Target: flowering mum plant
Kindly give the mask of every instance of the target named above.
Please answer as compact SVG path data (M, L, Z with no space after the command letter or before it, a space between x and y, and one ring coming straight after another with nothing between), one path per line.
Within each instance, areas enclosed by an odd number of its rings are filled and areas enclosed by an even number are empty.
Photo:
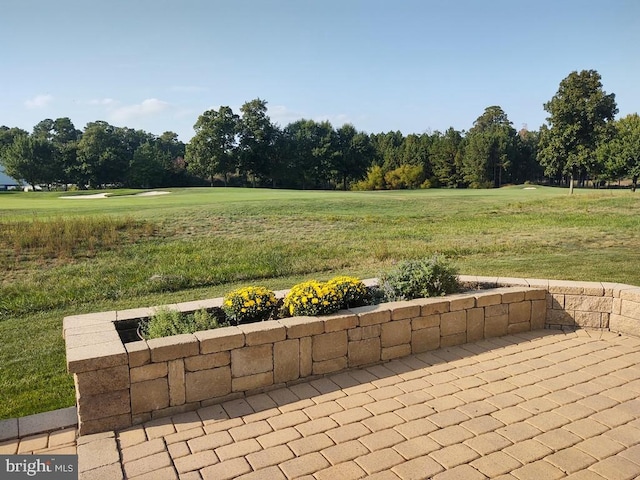
M292 316L310 316L334 313L341 308L342 298L335 286L313 280L294 285L286 296L285 295L283 306L286 313Z
M347 308L365 305L369 297L369 293L367 288L357 277L341 276L333 278L327 282L328 287L335 290L342 299L341 308Z
M277 305L277 301L274 292L264 287L249 286L238 289L229 293L224 297L222 309L229 320L237 325L243 323L257 322L267 320L273 313Z

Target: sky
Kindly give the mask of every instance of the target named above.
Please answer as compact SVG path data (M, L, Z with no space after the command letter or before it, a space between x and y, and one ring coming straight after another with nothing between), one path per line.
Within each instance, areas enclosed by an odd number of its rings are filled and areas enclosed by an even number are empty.
M0 125L28 130L45 118L69 117L79 130L89 122L100 120L157 134L173 130L185 143L194 135L193 126L200 113L226 105L238 113L242 104L256 98L266 99L270 118L282 127L298 119L329 120L335 128L349 122L359 130L374 133L400 130L404 134L469 129L487 106L500 105L516 129L537 130L547 120L543 105L554 96L562 79L574 71L594 69L601 74L604 91L615 94L620 117L640 111L640 1L634 0L541 0L534 2L495 0L3 0L0 9Z

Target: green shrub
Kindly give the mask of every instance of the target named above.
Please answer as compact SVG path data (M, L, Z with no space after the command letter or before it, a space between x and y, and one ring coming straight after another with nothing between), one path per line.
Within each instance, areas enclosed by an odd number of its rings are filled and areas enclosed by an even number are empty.
M401 261L390 271L381 275L379 288L382 290L387 301L408 300L416 298L440 296L456 292L460 288L456 269L442 258L437 255L427 259Z
M223 310L227 318L234 324L248 323L262 321L269 319L275 310L278 302L273 291L263 287L257 287L249 286L232 291L225 296L223 300Z
M191 313L183 313L176 310L165 307L161 307L148 319L140 323L140 332L144 339L158 338L173 335L188 333L216 328L221 325L217 317L204 309Z

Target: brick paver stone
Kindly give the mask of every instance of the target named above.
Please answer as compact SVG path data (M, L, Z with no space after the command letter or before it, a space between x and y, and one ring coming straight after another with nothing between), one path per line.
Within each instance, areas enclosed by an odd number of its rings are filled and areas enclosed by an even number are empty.
M505 437L514 443L529 439L541 434L542 432L535 427L525 422L519 422L496 430L497 433Z
M0 454L7 455L13 455L17 453L19 445L20 440L16 438L17 439L0 442Z
M417 480L427 478L431 478L438 473L442 472L444 469L441 465L432 459L426 456L421 456L393 467L392 471L396 474L403 480Z
M494 478L500 475L509 473L514 470L520 467L521 463L512 457L502 452L495 452L487 456L482 457L470 463L471 466L490 478Z
M149 455L161 452L166 450L164 441L160 438L157 438L150 441L147 441L131 447L125 448L121 448L120 455L123 462L129 462L143 457Z
M123 480L124 478L121 465L118 463L113 463L108 465L97 468L89 471L79 472L78 480Z
M545 458L546 461L552 464L561 470L566 473L573 473L587 468L592 464L596 463L596 459L580 450L575 448L567 448Z
M181 442L189 440L195 438L200 437L205 435L205 431L202 427L199 427L188 430L179 431L174 434L171 434L164 437L165 442L169 445L177 442Z
M359 438L359 441L368 448L372 452L393 446L406 440L401 434L396 431L391 429L382 430Z
M285 429L272 432L268 434L257 437L257 441L261 444L263 448L267 448L287 443L293 440L300 438L301 436L300 432L292 427L290 427Z
M278 467L273 466L266 468L262 469L239 476L236 480L286 480L286 477Z
M619 455L616 455L601 461L589 467L589 469L609 480L628 479L637 479L640 475L640 466L638 463L632 462Z
M609 430L606 426L589 418L579 420L575 421L563 427L565 429L579 436L584 439L587 439L601 434Z
M640 443L640 424L638 427L634 427L633 424L635 422L629 422L628 424L620 426L608 431L604 435L620 443L626 447L631 447Z
M172 459L183 457L192 454L186 442L178 442L167 445L168 451Z
M350 408L341 412L335 413L329 417L336 422L341 425L345 425L361 421L365 419L373 416L373 414L368 410L362 407L357 407L353 408Z
M503 452L511 456L523 464L531 463L541 459L553 453L551 449L534 439L530 439L512 445L505 448Z
M295 457L294 453L285 444L276 446L252 453L245 457L255 471L261 469L282 463Z
M338 464L317 472L314 476L317 480L334 480L338 479L343 480L353 480L362 478L366 476L366 473L354 462L346 462L344 463Z
M626 449L623 445L605 436L597 436L599 437L594 437L576 444L575 447L595 458L601 460L618 453Z
M434 451L442 448L442 446L433 440L426 436L420 436L409 440L407 440L396 445L393 448L407 460L410 460L417 457L424 456Z
M478 453L469 447L463 444L459 444L455 445L452 445L436 451L429 454L432 458L442 465L447 469L470 462L479 457Z
M334 445L334 442L324 433L314 434L288 443L288 447L293 451L296 456L300 456L319 451Z
M427 418L424 418L415 420L396 426L395 429L406 438L409 439L423 435L428 434L438 429L438 427Z
M401 455L391 448L386 448L360 457L355 460L358 465L369 474L378 472L389 469L404 462L404 460Z
M149 421L144 425L146 434L149 440L156 438L162 437L176 432L175 428L170 418L159 418L161 419Z
M314 452L303 456L292 459L280 464L281 469L287 477L289 479L295 478L322 470L329 467L330 465L326 459L318 452Z
M129 462L124 462L123 465L124 471L127 477L133 477L162 469L162 468L171 466L171 461L168 452L162 452L151 455Z
M544 433L533 438L534 439L552 450L557 451L570 447L582 441L581 437L561 428L559 429Z
M506 426L501 422L493 417L488 415L477 417L461 423L460 426L471 432L475 435L480 435Z
M292 411L273 417L269 418L267 421L271 426L274 430L282 429L300 424L306 422L310 420L308 416L301 411Z
M118 432L118 440L120 448L124 448L138 444L143 442L147 440L145 431L143 426L139 426L141 425L124 430Z
M48 434L43 433L27 437L21 439L19 444L18 451L19 454L29 454L37 450L41 450L47 447L48 443Z
M250 453L256 452L262 449L261 445L254 439L247 439L245 440L217 448L215 452L221 462L234 458L244 456Z
M454 425L455 426L448 427L433 432L428 436L444 447L458 443L462 443L463 441L474 437L472 433L460 426Z
M73 427L49 433L48 444L49 448L56 446L66 445L71 444L75 444L76 434L76 427Z
M443 428L454 425L459 424L465 421L469 420L469 416L462 412L457 410L448 410L427 417L429 421L441 428Z
M332 465L336 465L370 453L368 449L361 443L357 440L352 440L325 449L320 452Z
M303 436L307 436L319 433L325 432L339 426L334 419L326 417L317 419L309 421L302 424L296 425L294 428Z
M366 419L361 422L373 432L390 428L403 423L403 420L397 415L393 412L389 412L384 414L374 416Z
M78 456L78 468L80 472L91 470L100 467L119 462L120 458L115 438L110 437L106 438L101 438L97 440L81 444L79 443L77 448Z
M218 463L218 459L212 450L206 450L194 454L185 456L178 458L174 458L174 464L179 474L182 474L191 471L199 470L205 467Z
M262 421L254 422L239 426L233 428L229 430L229 434L233 437L234 441L238 442L245 439L254 438L264 435L273 431L273 430L268 422L263 420Z
M227 431L219 432L192 439L187 442L189 447L193 453L196 453L203 450L212 450L225 445L233 443L233 440Z
M432 480L484 480L487 478L485 476L470 466L468 465L460 465L460 466L447 470L432 477Z
M135 477L130 477L134 480L178 480L178 475L173 467L169 466L140 475Z
M203 480L230 480L240 476L241 475L251 472L251 468L246 459L239 457L241 458L236 458L226 461L204 468L200 472Z
M518 469L517 469L510 473L520 480L538 480L542 479L555 480L564 477L564 473L553 465L542 460L525 465Z
M357 439L372 432L369 429L363 425L359 423L353 423L333 429L326 432L327 434L336 444L345 442L351 440Z

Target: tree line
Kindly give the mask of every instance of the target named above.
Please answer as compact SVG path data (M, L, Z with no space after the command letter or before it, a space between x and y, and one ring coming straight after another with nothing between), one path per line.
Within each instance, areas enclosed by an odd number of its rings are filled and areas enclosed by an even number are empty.
M204 111L195 122L193 138L185 145L173 131L157 135L99 121L88 123L83 131L76 129L69 118L47 119L37 124L31 133L18 128L0 127L0 162L8 175L34 185L92 188L120 186L140 188L201 185L236 185L280 188L347 189L365 190L442 187L455 188L484 188L529 182L573 185L591 183L597 185L629 178L635 187L640 171L640 117L635 113L615 121L618 111L614 95L603 92L600 74L595 69L572 73L561 82L557 94L543 106L549 117L539 131L516 130L500 106L488 106L468 131L451 129L404 136L400 131L371 134L359 131L349 123L335 129L330 122L302 119L281 127L269 119L266 101L258 98L244 103L237 114L228 106Z

